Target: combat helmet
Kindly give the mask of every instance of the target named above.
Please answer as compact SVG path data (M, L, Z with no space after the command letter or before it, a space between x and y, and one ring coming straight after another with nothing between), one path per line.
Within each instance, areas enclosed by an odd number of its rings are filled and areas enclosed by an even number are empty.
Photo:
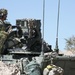
M4 9L0 9L0 17L1 17L8 14L7 10L3 8Z

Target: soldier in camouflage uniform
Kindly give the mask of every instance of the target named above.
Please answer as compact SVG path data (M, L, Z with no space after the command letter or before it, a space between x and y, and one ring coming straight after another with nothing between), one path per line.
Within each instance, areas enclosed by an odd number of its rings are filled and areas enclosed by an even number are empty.
M5 21L7 17L7 13L8 14L6 9L0 9L0 55L3 51L2 50L3 46L8 34L9 33L5 31L5 25L4 21Z

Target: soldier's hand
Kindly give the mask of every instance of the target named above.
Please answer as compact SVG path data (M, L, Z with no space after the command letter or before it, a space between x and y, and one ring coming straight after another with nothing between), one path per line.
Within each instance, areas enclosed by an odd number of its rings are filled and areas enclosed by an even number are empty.
M10 26L7 32L10 33L12 32L12 26Z

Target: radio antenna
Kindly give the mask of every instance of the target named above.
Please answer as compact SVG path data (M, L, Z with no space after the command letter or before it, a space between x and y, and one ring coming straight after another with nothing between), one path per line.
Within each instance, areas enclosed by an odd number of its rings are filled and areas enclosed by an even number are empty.
M59 24L59 20L60 8L60 0L58 2L58 9L57 20L57 28L56 39L56 43L55 50L58 54L59 53L58 42L58 36Z
M45 0L43 0L43 19L42 26L43 24L42 31L42 50L41 55L44 55L44 25L45 13Z

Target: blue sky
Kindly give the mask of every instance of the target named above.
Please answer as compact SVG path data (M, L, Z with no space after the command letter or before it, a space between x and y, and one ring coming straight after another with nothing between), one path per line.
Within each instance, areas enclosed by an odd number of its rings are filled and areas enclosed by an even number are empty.
M43 0L0 0L0 8L6 8L8 11L8 21L13 25L17 24L16 23L16 19L31 18L36 19L40 19L42 24L42 14L43 16L42 11L42 7L43 9L42 4ZM75 35L75 0L59 0L61 1L60 6L60 13L59 28L59 48L60 50L64 50L65 46L65 42L67 42L63 39L71 37L73 35ZM58 4L58 0L45 0L45 30L44 32L45 38L44 38L46 42L52 45L52 49L54 49L55 48L56 34L57 18Z

